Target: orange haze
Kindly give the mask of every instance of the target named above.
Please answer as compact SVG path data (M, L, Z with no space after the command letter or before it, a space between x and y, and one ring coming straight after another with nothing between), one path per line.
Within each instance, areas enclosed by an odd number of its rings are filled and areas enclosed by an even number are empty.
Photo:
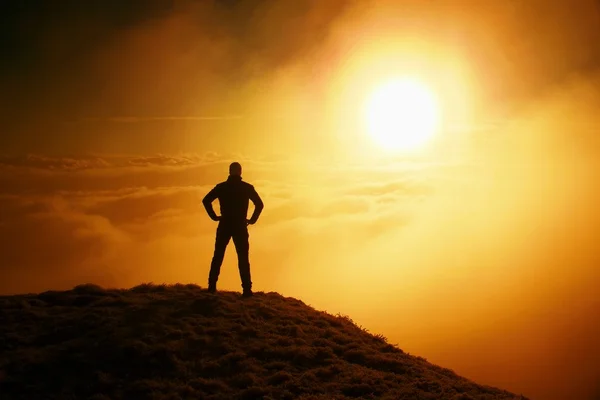
M600 397L600 248L600 128L596 112L600 106L600 46L600 13L594 1L531 1L520 3L451 1L353 2L304 0L297 2L181 2L166 10L154 10L115 27L81 7L67 15L71 24L42 25L31 43L40 61L34 79L22 67L2 70L0 100L5 127L0 142L0 292L6 294L69 288L84 281L125 288L144 282L195 282L205 286L216 228L199 202L212 186L226 177L228 163L237 159L244 167L244 178L254 184L266 203L260 221L250 228L252 274L255 288L300 298L316 308L347 314L371 331L382 333L401 348L475 380L539 399L594 399ZM443 125L427 148L407 153L384 153L372 142L359 121L365 96L384 80L398 76L414 76L427 83L441 99ZM219 284L220 289L240 290L234 250L228 249Z

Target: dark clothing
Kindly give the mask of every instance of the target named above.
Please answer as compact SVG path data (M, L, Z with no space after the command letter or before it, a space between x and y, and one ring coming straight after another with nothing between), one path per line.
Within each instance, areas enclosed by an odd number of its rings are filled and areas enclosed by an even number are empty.
M216 236L214 253L209 274L209 286L214 285L217 283L226 248L231 238L233 239L238 259L238 266L243 290L250 290L252 286L249 259L249 236L247 227L245 223L241 225L233 225L224 223L221 221L218 226Z
M215 287L218 279L226 248L232 237L238 257L238 265L243 289L248 292L252 286L249 261L249 237L247 225L255 223L260 215L264 206L263 202L253 186L245 182L238 176L229 176L228 180L218 184L203 198L203 204L212 220L219 221L216 235L214 255L212 259L209 277L209 287ZM221 216L217 216L211 204L215 199L219 199ZM247 220L249 201L254 203L255 208L251 218Z
M229 176L228 180L218 184L203 198L203 203L209 216L214 220L219 220L212 207L212 203L215 199L219 199L221 216L220 220L235 223L246 223L249 202L250 200L254 203L255 209L252 216L248 222L252 224L256 222L264 206L262 201L258 194L252 185L243 181L240 176Z

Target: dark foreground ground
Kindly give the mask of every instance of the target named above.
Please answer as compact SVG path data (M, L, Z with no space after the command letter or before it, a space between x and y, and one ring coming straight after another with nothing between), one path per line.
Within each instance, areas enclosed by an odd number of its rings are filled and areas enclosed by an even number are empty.
M81 285L70 291L0 297L0 399L301 399L445 399L460 400L483 399L525 399L502 390L477 384L388 344L384 337L371 334L354 324L348 317L319 312L297 300L274 293L257 293L254 298L242 299L238 293L222 292L212 295L195 285L158 286L146 284L127 290L106 290L93 285Z

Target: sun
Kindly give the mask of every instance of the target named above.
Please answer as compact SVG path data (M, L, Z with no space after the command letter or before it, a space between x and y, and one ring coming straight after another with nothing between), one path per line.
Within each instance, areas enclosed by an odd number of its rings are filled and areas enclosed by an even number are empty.
M365 120L367 132L376 143L385 149L394 150L413 150L426 144L435 133L439 122L439 107L434 93L420 82L410 79L397 79L386 83L377 88L368 99L365 106Z

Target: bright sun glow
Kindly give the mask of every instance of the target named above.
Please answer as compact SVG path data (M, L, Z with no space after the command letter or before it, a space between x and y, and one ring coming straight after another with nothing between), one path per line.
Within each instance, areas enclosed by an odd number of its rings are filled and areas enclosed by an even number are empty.
M427 143L435 133L439 120L439 108L434 95L428 88L415 80L396 80L386 83L377 89L367 101L365 112L365 120L369 134L373 140L384 148L394 150L409 150L417 148Z

